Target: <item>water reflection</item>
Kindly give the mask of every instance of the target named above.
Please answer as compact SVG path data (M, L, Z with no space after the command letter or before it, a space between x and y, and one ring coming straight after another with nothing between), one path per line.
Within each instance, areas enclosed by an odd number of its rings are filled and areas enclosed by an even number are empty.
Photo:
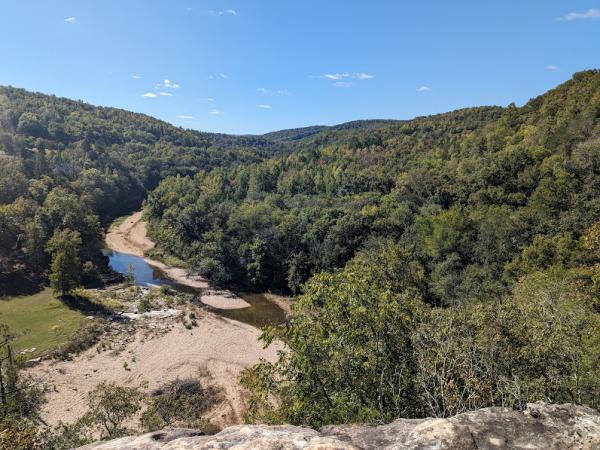
M113 270L127 276L130 267L132 268L136 284L141 286L160 285L166 284L169 285L173 284L172 280L168 279L162 271L148 264L144 259L137 256L108 250L103 250L103 254L109 258L109 265Z

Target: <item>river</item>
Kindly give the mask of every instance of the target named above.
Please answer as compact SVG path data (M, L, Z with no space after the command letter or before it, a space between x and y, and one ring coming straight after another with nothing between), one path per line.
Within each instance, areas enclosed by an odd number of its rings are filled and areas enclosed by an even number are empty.
M102 252L109 258L109 264L112 269L126 276L131 267L137 285L145 287L166 285L177 291L201 295L203 289L184 285L176 282L171 279L160 269L151 265L143 257L107 249ZM241 295L250 306L244 308L234 309L208 308L212 311L221 316L236 320L260 328L267 325L276 325L284 322L286 315L281 307L267 298L264 294Z

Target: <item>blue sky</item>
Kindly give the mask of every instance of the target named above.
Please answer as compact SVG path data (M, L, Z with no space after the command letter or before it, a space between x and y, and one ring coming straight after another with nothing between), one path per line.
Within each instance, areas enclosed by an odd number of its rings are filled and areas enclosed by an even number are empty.
M380 118L404 119L468 106L520 104L569 78L574 71L600 67L600 0L411 1L391 0L119 0L4 0L0 5L0 83L104 105L142 112L187 128L230 133L257 133L316 124L334 124L357 119Z

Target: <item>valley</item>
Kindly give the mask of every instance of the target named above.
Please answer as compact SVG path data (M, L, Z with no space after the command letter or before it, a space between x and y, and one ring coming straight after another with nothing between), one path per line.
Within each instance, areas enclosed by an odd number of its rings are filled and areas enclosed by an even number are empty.
M230 136L183 129L141 114L0 86L0 294L0 362L0 378L10 383L0 403L0 422L7 427L0 437L61 450L104 439L181 427L209 434L235 424L288 424L318 428L334 424L389 424L398 419L451 418L483 408L506 408L523 411L533 402L572 403L598 409L600 376L600 71L587 70L521 106L481 106L403 121L358 121L336 126L286 130L259 136Z

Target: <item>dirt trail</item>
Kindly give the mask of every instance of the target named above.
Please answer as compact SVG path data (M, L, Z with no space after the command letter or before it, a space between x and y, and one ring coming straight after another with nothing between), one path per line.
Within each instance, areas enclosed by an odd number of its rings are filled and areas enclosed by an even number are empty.
M117 226L113 226L108 232L105 239L107 246L112 250L141 257L150 265L159 269L177 283L199 289L207 289L211 286L208 281L202 277L189 275L185 269L168 266L162 262L145 257L145 252L154 248L155 244L147 235L146 222L142 220L142 210L130 216ZM245 308L251 305L231 292L225 291L218 292L208 292L200 298L203 303L219 309L232 309Z

